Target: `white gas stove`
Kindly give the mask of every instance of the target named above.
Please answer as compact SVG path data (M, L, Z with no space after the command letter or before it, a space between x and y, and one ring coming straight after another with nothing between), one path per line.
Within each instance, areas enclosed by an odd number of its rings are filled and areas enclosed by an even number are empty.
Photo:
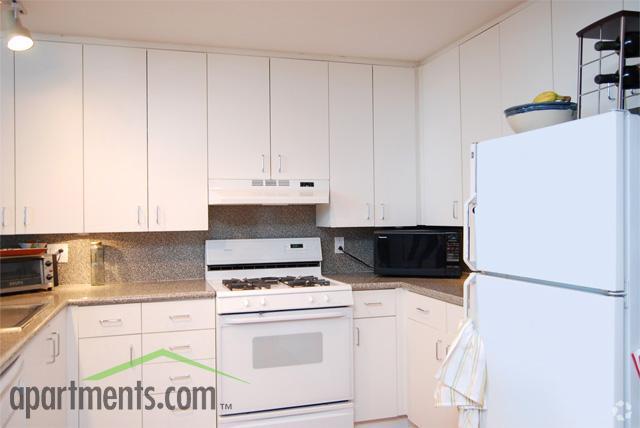
M281 310L349 306L353 304L351 286L321 276L321 264L322 256L319 238L303 238L295 239L220 240L206 241L206 261L207 267L206 278L216 291L218 314L274 311Z
M206 241L206 278L216 291L217 321L216 326L217 368L246 382L223 376L217 376L217 400L226 405L218 412L218 425L225 428L256 427L290 427L294 426L347 428L353 426L353 348L352 291L350 286L321 276L322 256L319 237L294 239L218 240Z

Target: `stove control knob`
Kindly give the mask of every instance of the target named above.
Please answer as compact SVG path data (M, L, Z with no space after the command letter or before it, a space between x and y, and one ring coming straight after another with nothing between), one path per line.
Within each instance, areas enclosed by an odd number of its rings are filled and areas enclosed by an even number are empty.
M261 298L260 302L261 306L266 306L266 302L265 298Z
M330 299L328 295L324 294L326 295L323 295L324 302L329 302Z
M309 303L314 303L314 299L313 296L309 296L308 299Z
M243 306L245 307L249 307L250 303L248 299L244 299L243 302Z

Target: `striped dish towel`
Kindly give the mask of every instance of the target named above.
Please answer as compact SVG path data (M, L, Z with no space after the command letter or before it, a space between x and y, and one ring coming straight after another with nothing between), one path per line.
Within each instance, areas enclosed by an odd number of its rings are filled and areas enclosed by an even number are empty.
M484 409L486 378L486 358L483 343L471 320L467 318L459 329L458 334L452 345L449 353L436 375L438 382L435 392L436 407L450 407L457 406L459 411L458 428L478 428L480 420L480 411Z

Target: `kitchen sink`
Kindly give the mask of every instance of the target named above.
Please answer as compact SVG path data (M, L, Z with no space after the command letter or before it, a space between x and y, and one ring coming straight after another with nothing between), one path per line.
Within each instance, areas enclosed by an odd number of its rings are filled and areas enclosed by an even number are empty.
M33 304L0 305L0 332L15 331L19 331L37 314L49 303L36 303Z

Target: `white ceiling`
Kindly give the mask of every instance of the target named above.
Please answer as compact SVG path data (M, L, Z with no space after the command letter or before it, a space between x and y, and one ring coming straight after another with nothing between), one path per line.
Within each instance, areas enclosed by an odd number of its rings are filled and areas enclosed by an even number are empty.
M518 4L522 0L374 1L292 1L128 0L24 0L27 13L22 19L32 32L128 40L290 52L296 53L418 61L430 55Z

